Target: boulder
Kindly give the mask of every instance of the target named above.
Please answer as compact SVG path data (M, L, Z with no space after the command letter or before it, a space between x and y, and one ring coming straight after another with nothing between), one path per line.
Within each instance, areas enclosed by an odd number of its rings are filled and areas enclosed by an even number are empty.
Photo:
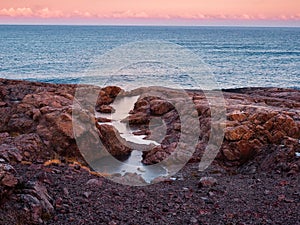
M110 125L104 124L102 125L97 125L98 130L99 128L100 134L100 138L104 146L109 153L114 156L121 156L128 155L131 153L132 149L126 145L126 140L122 138L117 130L117 129Z
M174 109L174 106L169 102L165 100L153 99L155 100L150 101L150 106L151 114L154 115L162 115L168 112L173 109Z
M101 89L98 97L96 102L96 106L94 107L98 108L102 105L108 105L112 103L117 96L122 90L120 87L112 86L108 86L106 87Z

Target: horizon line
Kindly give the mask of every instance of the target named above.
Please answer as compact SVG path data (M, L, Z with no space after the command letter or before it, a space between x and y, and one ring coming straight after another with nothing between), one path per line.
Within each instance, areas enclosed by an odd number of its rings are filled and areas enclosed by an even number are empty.
M93 26L106 27L110 26L121 27L239 27L244 28L251 27L256 28L254 27L261 28L300 28L300 25L279 25L273 24L275 25L257 24L236 24L238 25L230 24L211 24L207 25L203 24L189 24L185 25L179 24L99 24L77 23L79 24L73 23L1 23L0 21L0 26Z

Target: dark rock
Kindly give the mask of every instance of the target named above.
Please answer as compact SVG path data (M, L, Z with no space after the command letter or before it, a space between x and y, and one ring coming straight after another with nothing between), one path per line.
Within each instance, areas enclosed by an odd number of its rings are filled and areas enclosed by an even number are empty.
M16 147L5 144L1 144L3 145L0 145L0 158L2 158L6 160L7 162L17 164L15 163L21 162L22 158L22 156L19 151Z
M48 193L46 188L44 186L37 182L29 182L25 184L25 189L21 190L22 193L20 194L19 195L21 201L25 205L24 212L24 216L28 217L24 220L31 221L34 223L40 223L44 220L48 220L52 216L54 212L54 208L52 204L50 202L52 201L51 198Z

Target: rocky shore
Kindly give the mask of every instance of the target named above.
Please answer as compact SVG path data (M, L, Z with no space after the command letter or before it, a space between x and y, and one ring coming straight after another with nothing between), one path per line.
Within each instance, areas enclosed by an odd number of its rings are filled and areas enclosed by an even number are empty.
M97 87L40 83L0 79L0 224L173 224L299 224L300 186L300 91L291 89L269 88L252 88L223 90L226 108L222 109L226 117L219 128L224 130L223 142L213 163L205 171L199 171L199 163L207 147L211 133L216 127L211 124L212 107L203 92L196 90L185 90L186 95L193 104L193 113L189 113L188 108L183 108L183 115L189 115L198 122L189 124L191 130L196 129L197 141L188 163L175 175L166 179L157 178L158 183L141 187L124 186L107 179L108 174L93 171L88 162L105 157L104 153L86 152L79 151L87 146L103 145L110 154L118 158L128 157L133 150L139 148L147 148L142 160L145 165L160 163L172 156L179 161L185 156L176 153L177 148L189 148L189 134L182 143L181 138L186 129L181 120L181 115L178 109L186 104L186 99L172 91L173 101L149 94L151 89L143 88L127 93L118 87L106 87L101 89ZM119 132L110 123L109 119L95 116L94 111L109 114L116 110L110 105L119 95L141 95L124 121L137 130L133 135L146 135L146 139L156 140L160 145L154 146L147 146L126 142ZM98 94L94 104L84 106L76 94L78 87ZM170 91L159 89L166 96ZM74 119L77 125L73 132Z

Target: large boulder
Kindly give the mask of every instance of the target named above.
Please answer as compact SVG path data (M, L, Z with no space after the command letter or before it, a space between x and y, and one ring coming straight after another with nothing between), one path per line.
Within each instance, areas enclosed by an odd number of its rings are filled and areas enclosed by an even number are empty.
M104 124L100 125L97 125L98 128L100 132L100 138L104 146L109 153L114 156L125 156L130 154L132 150L131 148L126 145L126 140L122 138L117 130L117 129L110 125Z

